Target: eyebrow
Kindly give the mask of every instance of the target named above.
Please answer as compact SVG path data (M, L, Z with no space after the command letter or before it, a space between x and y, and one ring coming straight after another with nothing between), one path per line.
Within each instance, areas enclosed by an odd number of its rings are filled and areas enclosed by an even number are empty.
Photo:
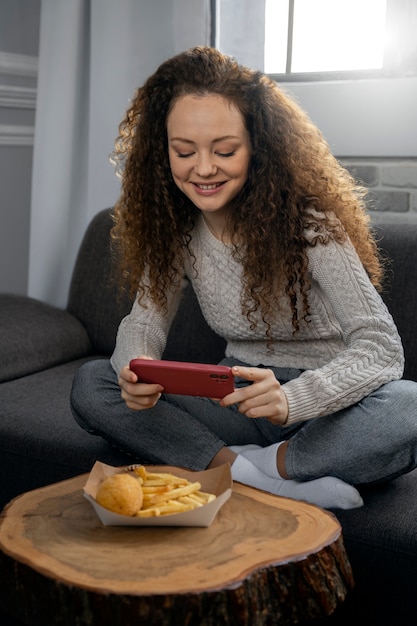
M214 139L212 143L215 143L223 141L232 139L233 140L240 140L240 138L236 136L231 135L227 135ZM169 142L178 141L189 144L194 144L195 142L191 140L185 138L179 137L172 137Z

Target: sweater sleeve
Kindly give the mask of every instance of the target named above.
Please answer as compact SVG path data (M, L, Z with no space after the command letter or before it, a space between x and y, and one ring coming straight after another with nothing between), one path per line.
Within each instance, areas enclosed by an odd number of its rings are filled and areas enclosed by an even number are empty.
M318 244L309 250L309 266L316 296L331 313L339 327L344 348L326 364L313 370L307 370L298 378L282 385L288 400L289 411L288 424L330 414L354 404L387 382L401 378L404 365L404 356L401 341L392 317L382 299L371 283L353 245L349 240L343 245L333 241L326 245Z
M179 306L183 290L187 284L187 280L183 279L180 288L176 289L169 293L166 313L159 311L148 297L140 304L136 298L129 315L123 318L119 326L116 339L116 346L110 361L114 371L118 374L124 366L128 364L131 359L146 355L155 359L160 359L164 350L171 325Z

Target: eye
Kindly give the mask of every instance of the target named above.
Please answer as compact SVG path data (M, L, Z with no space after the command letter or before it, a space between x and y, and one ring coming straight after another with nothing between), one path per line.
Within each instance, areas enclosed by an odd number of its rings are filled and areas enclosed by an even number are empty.
M217 152L218 156L223 157L231 157L235 155L236 151L234 150L232 151L227 153Z
M194 153L195 152L187 153L183 153L177 152L177 157L182 158L186 158L191 157Z

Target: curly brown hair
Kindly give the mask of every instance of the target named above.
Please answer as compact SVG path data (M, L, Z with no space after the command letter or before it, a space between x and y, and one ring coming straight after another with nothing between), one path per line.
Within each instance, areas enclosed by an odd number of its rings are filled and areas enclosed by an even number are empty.
M169 166L167 136L167 118L176 100L184 94L202 95L217 94L234 104L242 114L251 141L251 156L247 181L233 202L228 219L228 232L232 234L235 255L243 266L242 311L253 325L258 310L269 331L268 319L276 307L275 295L283 288L290 301L294 333L302 320L308 320L308 246L334 239L341 242L350 237L373 284L379 289L382 276L382 266L370 227L365 202L366 192L332 154L321 133L298 104L268 76L238 64L237 60L209 47L197 47L177 55L163 63L137 92L119 127L119 133L111 159L122 178L122 193L114 209L113 239L121 253L119 267L132 293L148 294L161 310L167 305L167 288L179 282L179 274L190 239L190 233L200 212L175 184ZM306 226L316 230L316 236L307 241Z

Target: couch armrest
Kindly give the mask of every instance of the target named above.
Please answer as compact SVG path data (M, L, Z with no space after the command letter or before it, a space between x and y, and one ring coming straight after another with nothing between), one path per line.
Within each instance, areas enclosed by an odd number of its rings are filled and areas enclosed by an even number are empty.
M12 380L90 354L92 350L91 342L85 329L77 319L67 312L32 298L16 295L0 294L0 382Z

